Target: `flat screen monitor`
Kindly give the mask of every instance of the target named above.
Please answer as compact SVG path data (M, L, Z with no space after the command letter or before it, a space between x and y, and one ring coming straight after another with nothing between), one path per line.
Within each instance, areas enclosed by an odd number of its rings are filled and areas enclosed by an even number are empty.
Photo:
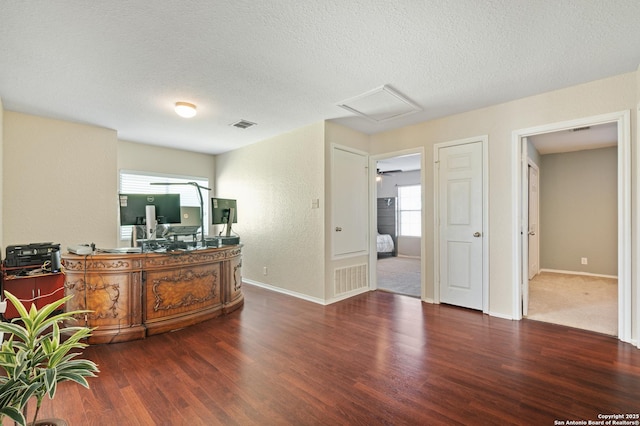
M200 208L198 207L183 206L180 208L181 212L181 219L180 226L200 226Z
M212 225L229 224L229 218L233 208L233 214L232 223L237 223L237 211L236 200L232 199L211 198L211 205Z
M181 206L181 222L178 224L172 224L168 231L168 235L196 235L201 227L200 207Z
M146 225L146 205L155 205L156 219L159 224L176 223L181 223L180 194L119 194L120 218L120 225Z

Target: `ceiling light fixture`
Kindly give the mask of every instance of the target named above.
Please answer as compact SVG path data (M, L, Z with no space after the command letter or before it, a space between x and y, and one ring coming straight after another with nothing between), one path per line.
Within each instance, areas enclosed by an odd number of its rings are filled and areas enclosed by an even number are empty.
M175 112L180 116L184 118L190 118L195 116L197 112L196 109L196 105L190 103L184 102L176 102L175 107Z

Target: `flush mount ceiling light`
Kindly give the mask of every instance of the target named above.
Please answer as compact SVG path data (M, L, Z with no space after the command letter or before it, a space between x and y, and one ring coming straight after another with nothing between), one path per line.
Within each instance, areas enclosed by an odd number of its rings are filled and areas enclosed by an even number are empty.
M385 85L337 104L339 106L351 112L359 115L375 123L381 123L393 119L408 115L422 110L422 108L397 92L387 85Z
M193 104L185 102L176 102L175 107L175 112L180 116L184 118L190 118L195 116L197 112L196 110L196 106Z

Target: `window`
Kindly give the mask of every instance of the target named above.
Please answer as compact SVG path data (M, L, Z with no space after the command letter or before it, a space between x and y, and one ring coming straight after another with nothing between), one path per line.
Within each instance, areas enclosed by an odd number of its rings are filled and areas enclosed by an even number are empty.
M399 229L400 236L404 236L421 237L421 185L411 185L407 186L398 186Z
M194 177L158 174L152 174L147 172L125 171L120 171L119 193L142 194L180 194L180 201L182 206L187 206L200 207L200 199L198 195L198 189L192 185L151 185L152 182L163 183L180 183L195 182L201 186L209 188L208 179L200 177ZM202 190L202 194L204 207L204 232L207 236L209 227L207 226L209 217L208 204L209 196L207 190ZM120 226L120 240L127 240L131 238L132 226Z

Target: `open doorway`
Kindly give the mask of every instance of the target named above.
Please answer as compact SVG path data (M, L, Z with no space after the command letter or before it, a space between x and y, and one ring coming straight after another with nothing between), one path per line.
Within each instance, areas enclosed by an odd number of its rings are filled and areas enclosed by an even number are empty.
M576 128L527 137L528 217L528 295L523 295L523 315L528 318L617 336L618 309L617 304L618 285L617 280L617 218L618 214L617 197L617 124L614 122Z
M514 267L514 319L522 319L526 311L529 292L528 219L528 149L527 144L528 138L549 133L567 131L610 123L614 125L617 137L616 157L616 186L611 190L615 193L616 203L616 230L609 232L616 235L616 266L615 273L617 277L617 336L621 341L632 342L631 330L632 320L631 263L631 156L630 111L618 112L558 123L544 125L532 128L513 131L513 142L515 146L513 153L513 173L512 177L517 196L514 200L514 208L518 213L513 223L514 251L512 255ZM590 229L582 229L583 235L591 236ZM578 261L582 266L583 256L579 255ZM589 214L587 209L583 214ZM588 258L587 263L592 264ZM545 252L541 248L541 254Z
M422 183L421 154L414 153L385 158L380 158L375 161L376 173L376 194L375 213L377 226L376 233L376 289L420 298L422 294L422 215Z

